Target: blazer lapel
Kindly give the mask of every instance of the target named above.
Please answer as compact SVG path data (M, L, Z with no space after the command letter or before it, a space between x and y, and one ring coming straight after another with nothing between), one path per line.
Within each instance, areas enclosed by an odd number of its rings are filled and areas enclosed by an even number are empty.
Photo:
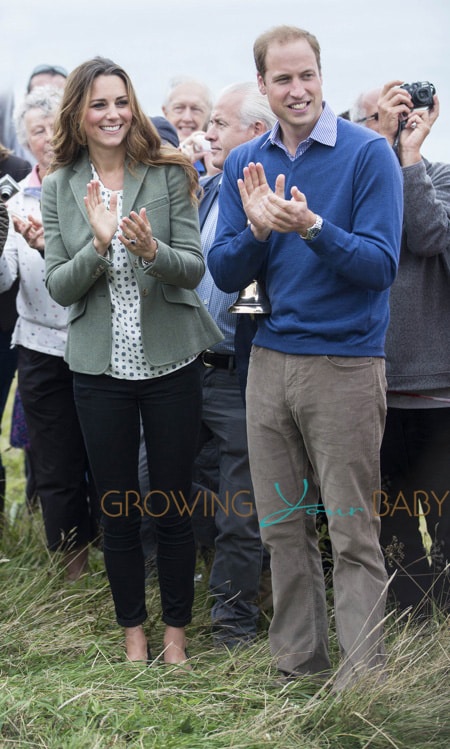
M87 184L92 178L92 173L88 157L86 153L84 153L74 166L74 174L70 179L70 185L74 196L81 213L86 223L90 226L84 201L84 198L87 193Z
M71 187L76 201L85 221L89 224L86 209L84 203L84 198L87 192L86 187L87 183L92 179L92 173L87 153L84 153L74 166L74 174L70 181ZM136 200L149 166L138 164L131 173L128 168L125 168L124 180L123 199L122 215L129 215L130 211L135 209ZM137 211L142 206L136 206Z
M136 204L138 194L141 189L143 182L149 168L147 165L139 164L133 167L133 173L131 173L127 167L125 168L124 183L122 216L128 216L132 210L136 210L138 212L142 206Z

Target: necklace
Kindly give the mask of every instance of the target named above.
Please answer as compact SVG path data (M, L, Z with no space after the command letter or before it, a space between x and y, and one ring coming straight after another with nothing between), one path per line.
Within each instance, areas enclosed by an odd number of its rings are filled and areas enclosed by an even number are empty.
M118 168L116 168L110 172L104 173L95 162L91 160L92 167L98 176L103 186L111 190L116 191L123 189L124 173L124 168L123 164Z

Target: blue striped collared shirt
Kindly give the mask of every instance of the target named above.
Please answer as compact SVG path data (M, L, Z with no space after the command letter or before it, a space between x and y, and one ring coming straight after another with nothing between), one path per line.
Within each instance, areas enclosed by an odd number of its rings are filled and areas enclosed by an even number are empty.
M298 144L295 155L292 155L281 140L280 123L277 121L268 135L267 139L263 143L261 147L265 146L269 142L281 148L288 156L291 161L295 160L305 153L315 140L316 141L328 146L335 146L337 135L337 117L328 105L324 103L323 110L308 138Z

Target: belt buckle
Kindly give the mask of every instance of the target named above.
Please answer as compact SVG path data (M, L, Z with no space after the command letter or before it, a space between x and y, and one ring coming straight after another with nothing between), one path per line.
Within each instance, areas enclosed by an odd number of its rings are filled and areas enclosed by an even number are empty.
M210 363L205 361L205 354L214 353L210 350L205 350L201 355L201 359L204 366L208 368L214 368L214 365Z

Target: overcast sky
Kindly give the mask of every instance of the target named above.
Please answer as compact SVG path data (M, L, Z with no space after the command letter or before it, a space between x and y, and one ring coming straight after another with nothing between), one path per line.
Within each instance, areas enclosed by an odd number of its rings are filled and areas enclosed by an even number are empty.
M207 83L214 94L231 82L255 79L252 48L255 37L272 26L285 23L300 26L317 35L322 48L324 96L337 113L346 110L360 92L394 79L408 81L429 80L435 84L441 102L441 114L423 148L424 155L432 160L450 161L450 0L379 0L369 3L357 0L215 0L67 0L0 0L0 18L2 61L0 90L13 86L17 100L23 95L29 73L35 65L43 63L60 64L69 69L98 54L110 57L125 68L133 80L141 103L150 115L161 114L161 105L169 78L181 74L193 75Z

